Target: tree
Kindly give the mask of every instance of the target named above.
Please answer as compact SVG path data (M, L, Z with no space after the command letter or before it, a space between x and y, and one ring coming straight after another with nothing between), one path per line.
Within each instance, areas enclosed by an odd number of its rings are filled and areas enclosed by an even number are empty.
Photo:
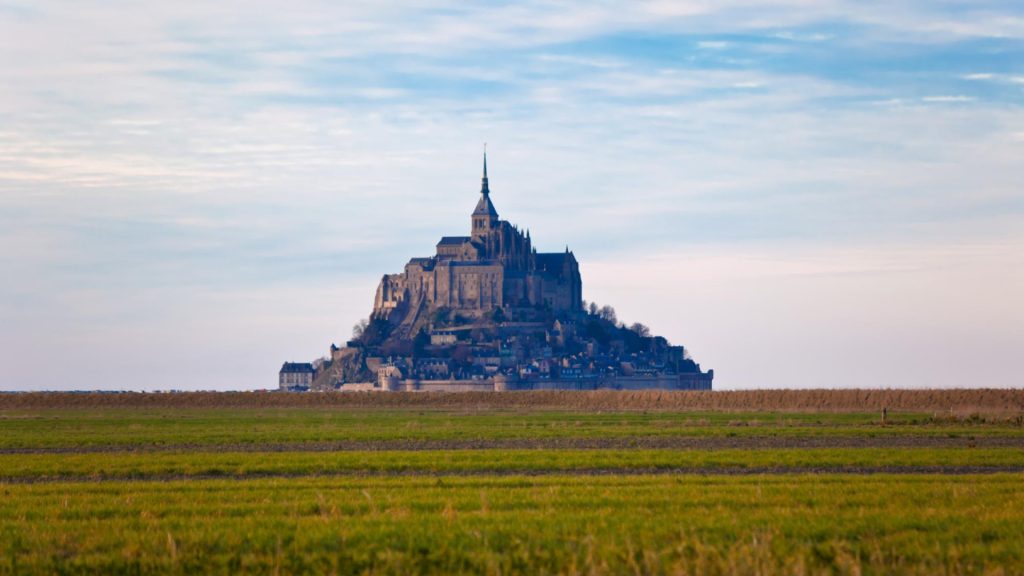
M372 322L368 322L364 328L360 340L365 345L370 346L382 343L387 339L393 328L388 321L380 318L375 318Z
M606 325L598 319L594 318L587 321L586 328L586 332L588 337L592 338L602 345L607 345L610 339L610 336L606 330Z
M589 304L588 311L591 316L597 316L599 311L599 308L597 304L593 302L592 302L590 303Z
M413 350L414 356L423 356L426 348L430 343L430 337L425 328L423 328L418 332L413 341Z
M438 307L434 312L431 319L432 323L436 328L445 327L449 325L450 308L445 307Z
M502 308L498 307L494 311L492 315L492 320L496 323L502 323L506 321L506 316Z
M598 313L599 317L613 324L614 325L618 325L616 310L610 306L606 305L601 307Z
M381 345L380 349L383 356L410 356L413 352L413 342L406 340L391 339L386 341Z
M638 322L631 325L629 329L635 333L640 337L650 337L650 329L645 325Z
M452 354L452 359L459 364L463 364L467 362L470 357L471 353L470 347L464 343L458 343L455 348Z
M369 320L364 318L354 325L352 329L352 334L353 340L360 340L363 336L367 329L369 325Z

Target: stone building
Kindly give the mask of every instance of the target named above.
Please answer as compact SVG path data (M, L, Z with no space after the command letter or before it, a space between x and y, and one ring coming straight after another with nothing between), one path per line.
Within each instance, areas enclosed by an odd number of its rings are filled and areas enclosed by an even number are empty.
M299 363L285 362L279 372L279 390L285 390L308 389L311 385L315 376L315 370L312 363Z
M485 153L482 182L479 200L470 217L470 234L466 236L445 236L437 243L435 256L410 259L402 273L385 275L377 288L372 317L386 319L409 328L421 321L429 311L440 308L454 309L477 315L502 307L547 307L556 312L576 312L582 310L582 285L577 260L572 252L538 253L532 244L530 234L501 219L491 200Z

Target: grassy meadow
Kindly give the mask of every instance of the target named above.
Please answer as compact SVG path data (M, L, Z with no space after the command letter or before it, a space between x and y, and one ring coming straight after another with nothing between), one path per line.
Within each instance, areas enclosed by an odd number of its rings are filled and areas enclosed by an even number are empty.
M77 396L66 402L0 401L0 574L281 573L690 574L1013 574L1024 573L1024 433L1019 412L964 413L929 410L890 410L885 419L876 410L704 410L635 408L584 410L575 406L431 405L417 398L412 405L333 405L186 407L145 401L143 406L84 405Z

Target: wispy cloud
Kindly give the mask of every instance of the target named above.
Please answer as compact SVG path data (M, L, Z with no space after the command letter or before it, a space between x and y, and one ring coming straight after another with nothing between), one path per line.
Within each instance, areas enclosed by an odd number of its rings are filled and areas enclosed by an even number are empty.
M998 82L1016 84L1024 84L1024 75L989 73L972 73L961 76L966 80Z
M823 42L834 38L834 35L820 32L800 33L788 31L784 31L774 34L773 36L780 39L802 42Z
M99 365L125 353L145 356L140 340L175 346L174 360L160 365L170 382L208 371L202 386L270 385L279 349L285 355L314 354L368 311L375 277L401 268L407 256L428 254L438 234L461 231L476 191L480 142L491 142L494 198L502 215L531 228L541 249L576 248L582 259L614 268L654 249L684 261L692 254L744 245L778 253L792 246L826 246L842 267L855 265L860 244L1018 241L1024 215L1019 159L1024 152L1021 92L1024 37L1020 9L996 1L957 7L924 1L879 6L850 1L564 3L530 2L504 4L299 2L285 10L275 3L92 3L76 7L46 1L3 4L0 36L0 260L12 279L0 286L0 334L21 359L0 371L0 388L18 381L45 388L34 367L56 348L69 350L78 365L94 368L85 386L128 386ZM220 371L226 357L245 359L234 380ZM595 292L611 275L586 280Z
M975 99L971 97L962 95L936 95L934 96L925 96L920 99L924 102L941 103L969 102Z

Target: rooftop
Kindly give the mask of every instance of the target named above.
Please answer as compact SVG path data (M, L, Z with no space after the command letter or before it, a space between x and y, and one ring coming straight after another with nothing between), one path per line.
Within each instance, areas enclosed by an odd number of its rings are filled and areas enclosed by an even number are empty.
M297 363L285 362L281 368L280 373L315 373L314 366L310 363Z
M439 246L461 245L467 242L471 239L470 237L460 236L445 236L436 244Z

